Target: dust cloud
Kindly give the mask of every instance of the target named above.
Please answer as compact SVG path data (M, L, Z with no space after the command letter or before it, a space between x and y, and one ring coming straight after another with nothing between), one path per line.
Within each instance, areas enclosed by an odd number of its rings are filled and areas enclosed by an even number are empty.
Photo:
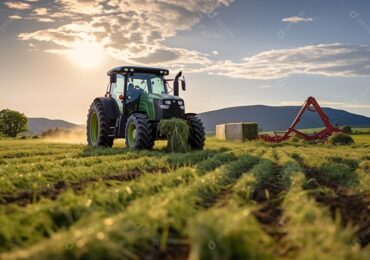
M41 136L41 139L48 142L64 143L73 144L87 144L86 134L86 130L82 128L77 128L75 129L67 129L69 130L63 129L58 129L52 130L48 132L44 132Z

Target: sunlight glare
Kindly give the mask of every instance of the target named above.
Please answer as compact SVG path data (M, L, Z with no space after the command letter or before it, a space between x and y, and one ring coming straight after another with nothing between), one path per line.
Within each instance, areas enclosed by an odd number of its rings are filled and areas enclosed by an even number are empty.
M92 68L97 66L102 63L103 57L103 50L102 46L96 43L88 42L77 42L74 47L69 54L69 56L72 60L73 62L82 67L87 68Z

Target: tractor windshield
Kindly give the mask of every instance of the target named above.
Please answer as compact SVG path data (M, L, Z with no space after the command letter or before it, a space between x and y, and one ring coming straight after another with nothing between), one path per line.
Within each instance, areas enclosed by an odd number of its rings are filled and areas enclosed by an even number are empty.
M127 84L129 89L133 87L136 89L142 89L145 93L160 94L167 94L167 90L166 86L164 82L163 76L158 75L154 74L142 73L133 73L129 75L128 76L128 84Z

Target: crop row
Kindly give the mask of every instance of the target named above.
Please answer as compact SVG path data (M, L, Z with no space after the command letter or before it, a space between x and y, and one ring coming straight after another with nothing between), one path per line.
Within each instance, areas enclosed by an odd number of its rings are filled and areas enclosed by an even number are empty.
M124 185L121 183L110 183L108 187L105 182L98 182L86 187L85 191L79 194L72 192L66 192L62 194L55 201L45 200L38 203L29 205L25 208L14 207L10 212L8 207L4 207L0 208L3 214L0 214L0 226L5 227L0 230L0 235L4 242L2 251L32 243L49 236L61 229L68 228L86 216L98 213L107 215L116 213L124 209L129 203L137 198L142 198L180 185L187 184L195 177L194 171L189 168L181 168L173 172L166 174L145 174L139 180L128 182ZM201 161L196 165L197 169L196 174L202 174L208 172L229 161L235 160L235 156L229 153L219 153L210 158L206 161ZM27 228L18 229L21 224L27 222Z
M10 257L30 257L38 255L39 259L48 258L54 255L69 257L84 257L103 255L107 257L116 258L124 256L133 258L148 251L157 250L157 246L163 249L169 240L179 237L184 231L187 219L202 209L202 202L210 199L215 196L226 186L232 183L246 170L256 163L257 158L249 156L243 156L236 161L213 172L198 176L186 185L164 190L156 195L138 199L132 202L123 212L104 219L93 214L86 227L81 226L73 228L68 232L63 232L52 236L50 240L38 244L26 250L16 251ZM72 239L72 249L68 246ZM10 255L3 255L5 258Z
M120 258L138 259L151 255L153 259L167 257L176 258L209 259L247 259L251 258L270 259L275 257L293 259L369 259L370 255L367 239L370 232L366 229L370 223L369 200L369 159L364 154L365 148L335 149L325 146L310 147L264 145L252 142L248 145L230 144L232 151L221 147L223 142L217 143L212 141L205 151L182 154L167 154L161 151L146 151L142 153L127 151L120 156L115 149L72 151L74 157L54 159L59 168L63 162L70 175L77 174L72 178L59 174L60 168L56 169L45 183L33 188L40 197L25 207L20 207L15 204L0 205L0 252L0 258L9 259L35 258L40 259L59 258ZM67 186L52 200L39 193L46 185L58 183L64 181ZM129 169L140 172L140 178L133 180L104 178L104 176L116 176ZM28 165L32 171L32 163L25 161L27 157L15 158L8 155L3 166L12 167L11 162ZM41 172L47 175L52 167L52 162ZM81 189L75 190L73 185L83 182ZM33 189L30 185L15 190ZM349 214L352 205L357 205L353 213ZM54 158L60 155L54 147ZM42 158L42 154L28 159ZM105 163L113 164L110 169ZM11 178L5 174L4 179Z
M67 159L60 163L50 162L38 163L25 167L22 165L13 164L0 167L0 186L1 190L0 195L5 194L21 192L25 190L39 191L41 189L50 188L54 184L58 182L74 183L87 178L100 178L106 176L135 171L139 173L159 171L168 171L178 167L187 165L189 166L206 159L220 152L220 150L207 150L197 152L170 156L154 152L148 156L144 155L148 152L129 152L123 155L104 156L96 158L94 157L86 159L82 158Z

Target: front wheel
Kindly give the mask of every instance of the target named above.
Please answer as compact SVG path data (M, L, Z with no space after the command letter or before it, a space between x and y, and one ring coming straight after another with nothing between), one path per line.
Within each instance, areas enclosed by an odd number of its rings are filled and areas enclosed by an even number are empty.
M197 150L203 149L205 142L205 133L202 121L197 117L194 115L189 115L188 114L187 119L189 126L189 144L192 149L199 149Z
M133 113L127 120L125 132L126 146L130 148L139 149L151 149L154 145L154 141L152 125L147 115L139 113Z

